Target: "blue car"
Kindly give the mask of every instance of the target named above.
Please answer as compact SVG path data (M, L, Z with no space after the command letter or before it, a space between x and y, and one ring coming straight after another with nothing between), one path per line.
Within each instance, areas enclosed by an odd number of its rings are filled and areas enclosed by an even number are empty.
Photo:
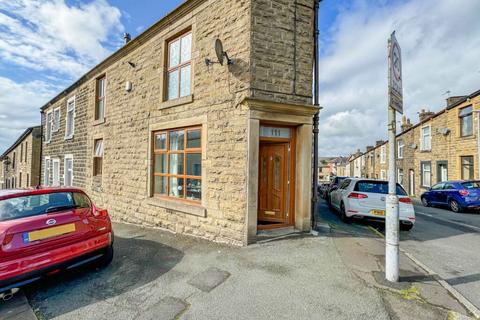
M452 211L456 213L471 209L477 210L480 209L480 181L450 181L446 182L442 182L435 185L426 192L421 195L421 200L424 206L448 206Z

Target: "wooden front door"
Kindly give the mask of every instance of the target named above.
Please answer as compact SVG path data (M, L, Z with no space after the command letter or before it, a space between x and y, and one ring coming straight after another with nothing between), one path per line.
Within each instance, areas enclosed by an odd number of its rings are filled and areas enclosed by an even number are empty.
M287 193L287 175L288 143L265 143L260 145L260 150L259 157L260 161L259 166L259 189L258 220L260 224L271 223L279 223L284 224L288 222L286 197Z

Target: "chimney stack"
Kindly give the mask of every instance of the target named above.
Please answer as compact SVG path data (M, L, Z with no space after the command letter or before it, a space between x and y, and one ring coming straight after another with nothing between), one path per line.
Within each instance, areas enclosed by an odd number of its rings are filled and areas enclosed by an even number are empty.
M419 114L419 121L422 122L430 118L435 115L435 113L424 109L423 108Z
M366 149L367 153L368 152L374 149L374 147L372 146L367 146Z
M379 140L377 141L376 142L376 147L377 147L383 144L385 142L383 140Z
M467 96L451 96L453 97L448 97L446 100L447 108L452 105L459 101L461 101L463 99L467 98Z
M125 45L129 43L131 40L131 35L128 33L124 33L123 39L124 37L124 43Z
M408 119L405 115L402 117L401 124L401 132L404 132L413 127L413 125L411 123L409 117Z

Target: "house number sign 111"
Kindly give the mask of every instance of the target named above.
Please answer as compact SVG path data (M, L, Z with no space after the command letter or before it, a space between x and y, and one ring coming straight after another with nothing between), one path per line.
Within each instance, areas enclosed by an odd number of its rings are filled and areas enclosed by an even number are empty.
M260 131L260 136L266 138L290 138L290 128L278 127L271 127L261 126Z

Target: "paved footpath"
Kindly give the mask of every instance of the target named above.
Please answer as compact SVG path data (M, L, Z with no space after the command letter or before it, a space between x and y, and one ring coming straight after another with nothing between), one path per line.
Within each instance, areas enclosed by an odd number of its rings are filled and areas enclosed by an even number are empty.
M24 289L30 304L40 319L206 319L386 319L454 319L466 314L465 309L415 266L410 263L403 268L410 279L397 288L391 288L382 282L382 251L379 239L371 236L354 235L338 231L321 233L318 237L302 234L241 248L235 248L157 230L122 224L114 224L116 253L113 263L105 269L79 270L69 275L57 276Z

